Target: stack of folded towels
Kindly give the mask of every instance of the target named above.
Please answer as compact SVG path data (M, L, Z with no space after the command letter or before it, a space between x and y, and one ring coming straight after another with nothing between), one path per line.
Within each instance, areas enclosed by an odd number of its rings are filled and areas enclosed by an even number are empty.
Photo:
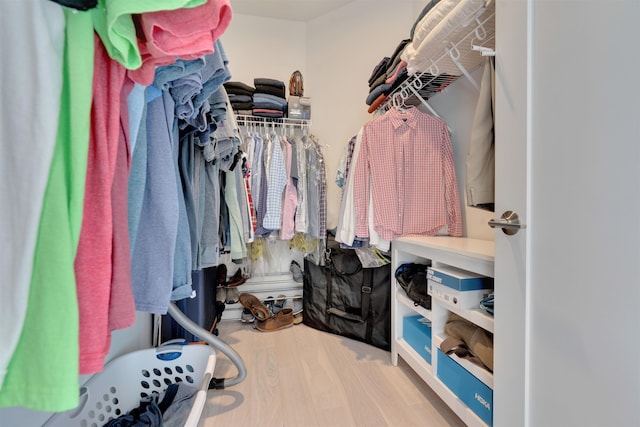
M254 78L255 91L253 95L253 115L261 117L280 118L284 118L287 110L287 103L285 95L285 86L284 82L278 80L266 78Z
M230 81L223 84L229 98L232 108L237 114L246 115L252 115L254 106L253 103L253 96L256 88L241 82L234 81Z

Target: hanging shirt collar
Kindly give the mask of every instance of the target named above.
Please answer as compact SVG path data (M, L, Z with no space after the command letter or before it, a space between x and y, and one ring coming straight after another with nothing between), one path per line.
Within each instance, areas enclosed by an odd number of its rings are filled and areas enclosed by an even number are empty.
M409 109L403 110L394 109L390 110L387 114L389 114L394 130L396 130L402 126L408 126L412 129L415 129L417 125L416 120L416 115L420 112L414 107L410 107Z

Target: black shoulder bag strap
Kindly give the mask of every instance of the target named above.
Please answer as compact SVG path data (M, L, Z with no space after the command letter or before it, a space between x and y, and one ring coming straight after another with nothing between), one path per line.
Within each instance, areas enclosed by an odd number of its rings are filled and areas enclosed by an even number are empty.
M332 272L334 267L331 258L331 250L327 249L325 257L325 264L322 268L325 273L326 286L325 293L325 325L330 325L331 312L332 290L333 274Z
M361 289L361 319L366 322L366 340L370 341L371 339L374 323L370 317L371 301L373 282L373 268L363 268L363 283Z

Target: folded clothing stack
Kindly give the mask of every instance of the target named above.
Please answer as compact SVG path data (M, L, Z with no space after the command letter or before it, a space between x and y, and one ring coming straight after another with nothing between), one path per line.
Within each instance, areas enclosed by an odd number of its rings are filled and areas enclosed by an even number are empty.
M255 88L242 82L230 81L224 84L228 96L233 110L239 114L248 115L253 115L253 96L255 92Z
M386 100L387 96L392 92L403 82L409 77L406 69L407 63L401 60L401 54L406 45L410 42L410 39L403 39L397 46L391 57L384 57L374 68L368 81L370 90L365 103L370 106L369 111L371 113Z
M285 95L285 85L283 81L267 78L254 78L255 91L253 95L253 115L261 117L281 118L284 117L287 110L287 103Z

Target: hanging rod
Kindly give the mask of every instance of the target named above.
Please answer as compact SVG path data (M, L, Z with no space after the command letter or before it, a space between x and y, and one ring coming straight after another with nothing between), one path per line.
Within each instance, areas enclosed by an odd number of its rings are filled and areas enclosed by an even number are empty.
M311 120L306 119L280 118L276 118L237 114L235 116L238 126L259 125L265 125L288 126L304 128L309 128L311 125Z

